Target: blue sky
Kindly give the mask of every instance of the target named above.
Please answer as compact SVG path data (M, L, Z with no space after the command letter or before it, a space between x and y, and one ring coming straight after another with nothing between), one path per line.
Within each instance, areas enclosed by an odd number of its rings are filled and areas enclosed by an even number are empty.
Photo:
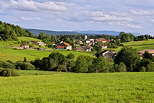
M154 35L154 0L0 0L0 20L6 22L15 24L25 28L41 29L52 30L100 30L117 31L132 32L141 33L145 34L146 33Z

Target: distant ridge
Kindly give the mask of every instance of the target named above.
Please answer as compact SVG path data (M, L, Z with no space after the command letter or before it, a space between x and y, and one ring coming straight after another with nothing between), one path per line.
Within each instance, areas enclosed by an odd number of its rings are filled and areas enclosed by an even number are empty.
M25 29L28 30L34 34L35 35L39 35L40 32L42 32L46 34L55 35L70 35L75 34L73 35L81 34L86 35L84 34L91 35L111 35L115 36L119 35L120 32L116 31L93 31L95 30L81 31L76 30L74 31L55 31L47 30L33 29ZM132 33L137 36L137 35L141 35L138 33Z

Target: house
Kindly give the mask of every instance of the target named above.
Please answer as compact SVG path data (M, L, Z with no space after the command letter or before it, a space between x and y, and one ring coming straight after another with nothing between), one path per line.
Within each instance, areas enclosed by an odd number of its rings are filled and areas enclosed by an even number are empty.
M115 50L105 50L103 51L96 56L101 56L105 58L109 58L113 59L115 55Z
M63 43L60 44L55 48L60 49L72 50L72 45L71 45L68 43L63 42Z
M51 42L51 44L55 46L56 44L56 42Z
M92 39L88 39L84 42L89 45L94 45L95 42L94 41L96 40Z
M21 49L29 49L29 45L24 43L25 44L22 44L20 45Z
M107 44L102 44L102 49L107 49Z
M40 41L39 42L37 41L31 41L31 43L42 46L45 46L46 44L44 42Z
M145 49L147 50L139 51L138 54L140 54L141 57L145 52L146 51L150 53L150 55L151 53L153 57L154 55L154 49Z
M43 42L41 41L36 43L41 46L45 46L46 44Z
M91 42L88 38L85 42L87 44L89 44Z
M107 40L103 38L98 38L97 40L96 38L96 43L98 42L107 43L105 42L110 42L112 40Z
M88 52L92 51L92 46L88 45L86 46L82 46L74 49L74 50L79 51L83 51Z

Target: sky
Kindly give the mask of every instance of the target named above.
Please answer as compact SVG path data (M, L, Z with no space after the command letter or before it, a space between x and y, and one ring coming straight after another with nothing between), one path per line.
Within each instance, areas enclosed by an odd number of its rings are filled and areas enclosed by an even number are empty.
M154 0L0 0L0 21L1 21L18 25L24 28L39 29L52 30L57 31L88 30L97 30L118 31L131 32L145 34L149 34L154 35Z

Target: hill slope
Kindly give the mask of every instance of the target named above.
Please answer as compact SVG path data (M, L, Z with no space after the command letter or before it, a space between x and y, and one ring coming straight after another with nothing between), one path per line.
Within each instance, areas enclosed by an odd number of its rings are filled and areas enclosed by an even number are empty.
M40 32L44 32L46 34L47 33L52 35L56 35L69 34L67 35L74 34L81 34L94 35L103 35L103 34L107 35L111 35L116 36L114 35L119 35L120 32L112 31L95 31L91 30L87 31L56 31L46 30L32 29L25 29L31 32L35 35L39 35Z
M10 77L8 78L0 77L0 82L2 83L0 86L2 88L0 94L1 94L0 99L1 103L152 103L154 102L153 93L154 87L153 83L154 79L154 73L86 73L72 73L44 72L43 70L42 74L49 74L47 75L38 75L42 73L40 72L34 71L33 75L27 75L16 77ZM25 72L30 72L28 71L20 72L18 73L22 72L22 75ZM32 74L31 70L30 73Z

